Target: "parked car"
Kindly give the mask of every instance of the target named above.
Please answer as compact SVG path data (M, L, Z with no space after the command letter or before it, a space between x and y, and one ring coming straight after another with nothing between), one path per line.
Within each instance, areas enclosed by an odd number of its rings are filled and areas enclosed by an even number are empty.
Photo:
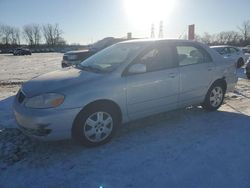
M111 46L99 52L82 62L78 66L45 74L35 78L23 84L14 101L13 108L16 120L21 130L26 134L37 138L50 139L63 139L72 137L87 146L96 146L108 142L113 136L120 124L151 115L195 104L201 104L203 108L209 111L213 111L218 109L222 105L225 93L234 89L237 79L235 65L229 63L217 53L205 45L194 41L178 40L135 40L119 43Z
M241 50L242 50L244 54L246 54L250 53L250 50L249 49L241 48Z
M239 68L243 66L247 60L247 58L244 53L241 49L236 47L225 45L223 46L211 46L211 48L218 52L221 55L225 58L231 59L231 60L235 61L237 69L238 68Z
M19 48L17 50L16 48L13 52L13 55L31 55L32 53L29 49Z
M65 53L63 57L62 64L61 63L62 68L67 67L74 65L76 65L80 63L84 60L101 50L116 43L124 41L130 39L118 38L108 37L98 41L92 45L89 45L88 49L86 50L70 51Z
M81 62L95 53L94 51L86 50L80 50L78 51L74 51L66 52L63 56L62 65L61 63L62 68L63 68L79 64Z
M245 53L250 53L250 45L248 45L244 47L243 46L242 51Z

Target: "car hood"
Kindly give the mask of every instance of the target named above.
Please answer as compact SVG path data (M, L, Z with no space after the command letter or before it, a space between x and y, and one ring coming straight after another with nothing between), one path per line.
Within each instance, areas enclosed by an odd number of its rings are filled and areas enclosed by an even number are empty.
M76 51L70 51L65 53L64 55L75 55L85 53L89 53L89 50L80 50Z
M64 89L75 86L80 84L87 83L97 80L104 75L95 73L83 71L75 68L69 68L67 69L54 71L54 72L47 73L40 76L34 78L27 82L23 84L22 89L25 94L29 97L35 96L44 93L55 92L59 92L63 90Z

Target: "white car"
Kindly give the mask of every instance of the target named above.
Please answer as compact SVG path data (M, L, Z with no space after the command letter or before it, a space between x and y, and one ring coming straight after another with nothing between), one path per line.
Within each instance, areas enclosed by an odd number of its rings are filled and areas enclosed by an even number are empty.
M241 67L246 63L247 59L247 58L244 53L240 48L232 46L224 45L222 46L211 46L210 48L214 49L216 51L225 58L233 61L236 63L236 67L239 68Z

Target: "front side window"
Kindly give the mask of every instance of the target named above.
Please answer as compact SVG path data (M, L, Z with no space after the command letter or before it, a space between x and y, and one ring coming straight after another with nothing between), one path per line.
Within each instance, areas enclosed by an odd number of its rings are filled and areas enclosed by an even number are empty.
M174 57L173 49L171 46L163 45L157 45L147 50L140 56L136 62L136 63L145 64L147 72L159 71L162 70L176 67L177 65L177 64Z
M184 66L188 65L204 63L210 62L212 61L210 56L204 51L197 47L189 45L177 45L176 47L178 56L179 64L180 66Z

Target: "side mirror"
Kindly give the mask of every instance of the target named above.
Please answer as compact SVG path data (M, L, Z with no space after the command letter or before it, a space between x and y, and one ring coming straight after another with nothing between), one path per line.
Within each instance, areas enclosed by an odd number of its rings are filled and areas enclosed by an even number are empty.
M146 71L146 65L142 64L135 64L133 65L129 68L128 73L132 74L145 73Z

